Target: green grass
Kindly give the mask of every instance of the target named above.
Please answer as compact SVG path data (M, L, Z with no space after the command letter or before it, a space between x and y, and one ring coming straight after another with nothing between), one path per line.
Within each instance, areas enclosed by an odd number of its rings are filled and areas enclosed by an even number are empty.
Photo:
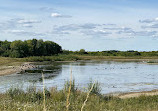
M5 65L13 65L18 63L16 62L21 62L21 61L20 57L19 59L15 58L4 57L0 57L0 66Z
M158 61L149 61L146 63L158 63Z
M59 54L61 55L49 56L37 56L22 58L14 58L4 57L0 57L0 66L3 65L8 65L13 64L19 62L36 62L51 61L70 61L85 60L107 60L122 61L145 61L143 60L149 61L147 60L153 61L158 60L158 56L149 57L137 56L132 57L116 56L99 56L87 55L83 55L67 54L69 55Z
M116 97L108 96L104 96L99 93L100 91L101 90L96 90L100 87L97 83L95 87L94 86L94 91L99 91L99 92L91 92L87 102L83 110L86 111L157 111L158 109L158 95L152 96L142 96L135 98L121 99ZM43 111L43 102L44 96L42 91L38 91L35 87L29 87L26 92L18 88L13 88L9 89L6 93L2 94L0 94L0 111ZM45 102L47 111L65 111L66 109L66 102L69 84L67 82L64 89L62 90L57 90L57 88L53 88L49 90L45 89L45 94L46 100ZM74 82L72 84L70 96L69 101L70 102L69 111L80 111L83 104L87 96L87 93L79 90L75 87Z
M29 57L21 59L23 61L32 62L36 62L51 61L70 61L85 60L105 60L110 61L108 60L112 61L110 60L119 61L134 61L138 62L140 61L144 61L153 60L151 61L158 59L158 56L152 57L142 57L144 56L137 57L139 56L132 57L116 56L97 56L81 55L64 55L60 54L62 55L53 56L49 56L33 57Z
M23 58L22 61L31 62L37 62L50 61L76 61L81 59L77 56L73 55L58 55L56 56L38 56Z

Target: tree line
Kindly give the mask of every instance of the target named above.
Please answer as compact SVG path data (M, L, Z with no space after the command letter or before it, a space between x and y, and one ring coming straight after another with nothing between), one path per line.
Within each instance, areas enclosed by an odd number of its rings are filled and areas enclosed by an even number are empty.
M105 51L87 51L84 49L82 49L78 51L76 51L62 50L62 47L56 43L51 41L43 41L42 39L38 40L37 39L33 39L31 40L27 40L23 41L19 40L16 40L12 42L6 40L4 41L0 41L0 56L9 57L20 58L32 56L47 56L56 55L60 53L63 55L80 55L97 56L122 56L129 57L142 56L147 57L158 56L158 51L154 51L144 52L146 51L140 52L132 50L126 51L111 50Z
M149 52L145 51L140 51L142 52L132 50L124 51L113 50L101 51L87 51L84 49L82 49L78 51L74 51L64 50L63 49L62 54L70 55L71 54L76 55L80 55L95 56L117 56L132 57L137 57L135 56L140 57L140 56L143 57L149 57L158 56L158 51L147 51Z
M31 56L49 56L61 53L62 51L62 47L56 43L51 41L43 41L42 39L38 40L37 39L33 39L31 40L27 40L23 41L19 40L16 40L12 42L6 40L4 41L0 41L0 55L6 57L10 57L21 58Z

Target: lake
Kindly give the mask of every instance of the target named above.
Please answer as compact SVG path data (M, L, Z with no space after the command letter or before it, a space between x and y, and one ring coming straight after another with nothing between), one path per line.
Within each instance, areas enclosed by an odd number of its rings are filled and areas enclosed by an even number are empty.
M17 87L17 86L25 89L27 87L31 85L33 85L40 89L42 88L42 80L41 78L42 74L35 71L40 70L45 70L47 73L44 74L45 78L45 85L47 88L56 87L60 90L64 87L65 81L69 80L70 78L70 73L72 68L72 76L74 80L75 78L75 83L78 88L82 90L86 90L85 89L90 81L90 80L99 82L102 89L101 93L104 94L114 93L131 92L149 91L151 90L158 89L158 65L151 65L140 62L126 62L104 61L79 61L77 62L57 62L49 63L45 62L36 64L37 68L35 68L32 70L28 70L26 73L22 74L15 74L3 76L0 77L0 91L3 92L10 88L11 87Z

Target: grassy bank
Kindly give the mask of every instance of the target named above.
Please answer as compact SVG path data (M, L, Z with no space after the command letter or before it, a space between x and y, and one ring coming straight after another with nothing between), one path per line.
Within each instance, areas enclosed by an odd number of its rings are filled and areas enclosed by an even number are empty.
M119 99L121 98L109 96L104 96L100 94L97 86L93 88L88 98L87 97L87 95L89 95L85 92L82 92L76 89L74 85L72 83L71 88L68 84L63 90L58 91L55 87L50 90L46 90L46 88L44 93L41 91L37 91L35 87L31 87L26 90L28 91L24 91L20 89L16 88L9 89L6 93L2 94L0 94L0 110L3 111L43 111L44 105L46 111L66 111L67 107L65 107L68 105L69 111L81 111L81 106L82 108L84 101L85 105L83 109L83 111L157 111L158 109L158 104L157 106L158 100L158 95L152 96L142 96L135 98ZM67 100L71 104L67 105ZM68 95L69 93L69 97L68 99ZM88 100L85 102L86 99Z
M52 56L43 56L37 57L39 56L34 57L36 56L32 57L28 57L20 59L20 61L29 62L35 62L50 61L70 61L85 60L99 60L112 61L110 60L117 61L156 61L158 60L158 56L150 57L137 57L139 56L131 57L115 56L97 56L81 55L64 55L60 54L62 55Z
M0 66L9 65L16 65L18 63L16 62L21 62L23 61L19 58L14 58L4 57L0 57Z
M137 56L130 57L118 56L98 56L82 55L73 55L73 54L68 55L60 54L62 55L50 56L37 56L22 58L14 58L4 57L0 57L0 65L5 65L12 64L16 62L36 62L51 61L70 61L85 60L101 60L112 61L110 60L115 61L145 61L150 62L151 60L153 64L154 63L158 61L158 56L149 57Z

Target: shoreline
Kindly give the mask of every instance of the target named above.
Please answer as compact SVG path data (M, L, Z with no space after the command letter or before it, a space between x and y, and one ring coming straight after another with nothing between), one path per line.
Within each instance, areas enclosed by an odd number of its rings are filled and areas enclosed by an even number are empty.
M143 96L151 96L158 95L158 89L154 90L148 91L134 92L124 93L116 95L114 96L121 98L121 99L132 98Z
M3 76L12 74L20 72L23 70L26 70L31 68L33 66L29 64L34 63L32 62L21 62L20 65L18 61L17 65L13 65L15 66L11 65L7 66L8 65L0 66L0 76ZM26 66L28 67L23 67ZM14 64L15 64L15 63L14 62ZM4 67L6 68L3 68Z
M142 62L143 64L154 65L158 65L158 63L148 63L149 60L158 60L158 59L155 59L151 58L153 59L149 58L151 59L147 58L149 59L141 58L142 59L138 58L140 59L136 58L138 59L128 58L123 58L117 59L119 58L114 58L110 59L110 58L105 59L101 58L97 59L99 58L96 59L92 58L90 59L85 59L77 60L73 60L65 61L67 60L63 61L46 61L49 62L64 63L75 62L90 61L102 61L100 60L104 61L108 61L121 62ZM19 62L13 62L9 64L0 65L0 76L9 75L15 73L20 72L21 66L26 65L28 65L28 67L27 67L24 69L22 70L26 70L30 68L31 67L32 67L32 63L38 63L38 61L36 62L23 62L17 61ZM31 63L31 66L29 66L30 65Z

